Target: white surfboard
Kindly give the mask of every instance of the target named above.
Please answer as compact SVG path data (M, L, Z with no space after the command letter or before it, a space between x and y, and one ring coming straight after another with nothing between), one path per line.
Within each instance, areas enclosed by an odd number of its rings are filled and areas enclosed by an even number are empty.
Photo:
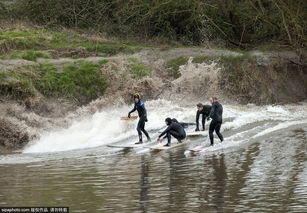
M191 137L196 136L208 135L208 132L206 131L197 131L193 132L188 132L186 135Z
M145 141L147 142L143 142L142 144L120 144L116 143L114 144L110 144L106 145L109 147L118 148L139 148L141 147L148 148L148 146L152 145L157 142L152 141L148 142L150 141Z
M114 145L111 144L107 145L108 147L117 148L133 148L142 147L143 144L137 144L123 145Z
M148 147L152 150L155 151L159 151L171 149L185 144L189 142L186 140L180 143L171 143L171 146L154 146Z

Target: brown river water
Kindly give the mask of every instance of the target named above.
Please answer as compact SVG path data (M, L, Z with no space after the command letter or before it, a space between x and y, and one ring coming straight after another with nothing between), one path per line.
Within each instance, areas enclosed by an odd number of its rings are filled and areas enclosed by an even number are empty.
M92 116L74 122L68 129L42 133L41 139L32 143L21 152L0 156L0 206L68 206L71 212L235 212L307 212L307 103L300 103L295 105L275 106L224 106L225 111L222 132L226 138L222 144L215 138L215 146L209 147L207 136L194 137L189 139L188 143L168 151L154 152L145 147L141 147L130 149L112 148L105 145L110 144L130 144L136 141L135 122L128 124L115 118L127 111L129 105L115 113L110 109L96 113ZM194 121L195 112L184 107L177 106L156 108L158 106L167 105L168 101L160 100L146 103L149 113L148 129L153 139L163 127L163 118L171 113L181 120ZM200 146L207 147L204 152L191 154L187 149ZM187 131L193 131L195 127L191 126Z

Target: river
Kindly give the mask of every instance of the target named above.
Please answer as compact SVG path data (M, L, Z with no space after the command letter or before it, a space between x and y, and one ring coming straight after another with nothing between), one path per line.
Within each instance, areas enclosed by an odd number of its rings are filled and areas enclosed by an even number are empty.
M222 143L215 137L215 146L210 147L207 136L190 138L188 143L168 151L152 152L147 148L124 149L107 147L108 144L130 144L136 142L137 138L135 129L136 121L121 121L120 116L127 114L131 106L117 105L116 109L108 108L89 116L77 118L67 129L57 129L47 132L42 132L39 140L32 142L24 149L12 154L0 155L0 206L68 206L71 212L235 212L307 212L307 102L279 106L231 105L224 105L224 122L221 129L226 141ZM174 117L181 121L193 122L195 118L195 108L177 105L172 102L164 100L146 101L149 121L146 125L153 139L164 126L164 119L168 116ZM200 146L208 147L202 153L191 154L187 149ZM193 131L195 127L191 126L187 131Z

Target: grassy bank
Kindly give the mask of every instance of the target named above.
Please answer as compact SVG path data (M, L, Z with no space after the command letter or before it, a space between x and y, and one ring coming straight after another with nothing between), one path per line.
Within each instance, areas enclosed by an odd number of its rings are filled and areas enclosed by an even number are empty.
M38 58L49 58L70 57L75 58L93 56L112 56L121 53L132 53L141 50L142 47L130 42L113 41L109 41L97 36L82 34L74 32L75 31L60 32L44 29L15 29L5 29L0 32L0 59L12 59L19 58L34 61Z
M16 100L25 100L29 98L33 98L40 94L41 94L47 97L74 99L81 103L86 103L102 95L108 86L107 80L103 73L100 72L101 65L96 64L89 62L80 62L67 65L66 64L60 72L52 63L44 63L12 70L0 70L0 94Z
M104 71L111 68L111 72L117 72L116 65L117 61L112 61L115 66L108 68L109 59L103 59L105 57L113 56L117 54L131 54L144 48L131 42L125 42L108 40L100 36L80 33L73 31L55 31L48 29L38 29L34 27L16 27L7 28L0 32L0 60L22 59L30 62L28 63L11 61L11 65L6 65L0 66L0 95L21 101L41 95L47 98L63 98L76 101L81 104L87 103L103 95L106 89L112 85L108 78L108 72ZM140 79L150 74L150 68L135 58L127 57L124 64L131 78ZM85 59L92 56L102 57L102 59L93 61ZM62 57L70 57L67 61L61 62ZM47 59L44 61L37 61L37 59Z

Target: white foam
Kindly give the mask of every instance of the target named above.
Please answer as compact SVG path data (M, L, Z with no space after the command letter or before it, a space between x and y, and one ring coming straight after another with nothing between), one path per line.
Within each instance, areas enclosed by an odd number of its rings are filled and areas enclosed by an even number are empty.
M91 116L74 122L69 128L58 131L51 132L43 134L38 141L34 141L31 145L24 149L23 153L34 153L49 152L66 151L75 149L79 149L95 147L105 145L126 139L132 136L136 136L137 135L135 128L138 120L132 121L124 121L120 120L120 116L125 116L132 109L132 105L130 106L125 106L115 109L108 109L101 112L97 112ZM187 114L185 109L169 101L161 100L157 100L155 101L149 101L145 103L148 113L148 118L150 122L146 122L146 129L151 130L163 127L165 117L176 117L179 121L185 119L195 113L193 110Z
M23 153L33 153L56 152L95 147L117 142L122 141L137 140L137 134L136 129L137 120L133 121L121 121L120 117L126 115L132 109L132 105L128 106L121 106L114 109L104 109L103 111L94 113L92 116L77 119L69 128L58 131L52 131L41 135L40 139L31 143L24 149ZM251 131L255 131L254 127L253 129L240 131L239 128L249 124L264 121L274 121L278 125L265 130L252 137L258 137L289 126L303 123L307 120L305 108L300 108L301 112L292 107L291 111L279 106L266 106L262 107L250 106L230 106L224 105L224 118L236 118L221 125L223 131L230 129L238 129L233 135L229 137L229 140L239 140ZM148 118L149 122L146 123L146 129L151 131L151 137L157 136L157 131L165 126L164 121L166 117L176 118L180 121L191 122L195 121L196 110L194 105L190 107L182 107L170 101L164 100L145 101L145 103L148 113ZM256 127L264 124L255 124Z

